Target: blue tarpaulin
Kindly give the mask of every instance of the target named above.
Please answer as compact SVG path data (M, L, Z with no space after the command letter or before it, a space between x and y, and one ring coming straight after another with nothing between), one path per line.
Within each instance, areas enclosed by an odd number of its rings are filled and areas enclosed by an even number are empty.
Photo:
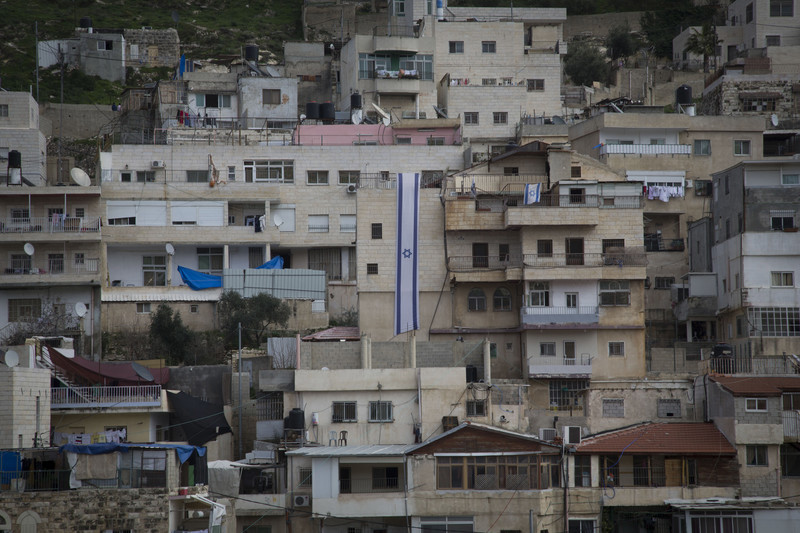
M284 259L280 256L277 256L257 268L258 269L283 269Z
M201 290L211 288L218 288L222 287L222 276L209 274L193 270L182 266L178 266L178 270L183 282L193 290Z
M206 452L206 447L202 446L181 445L173 444L147 444L125 443L98 443L85 445L69 444L64 445L59 448L59 453L70 452L80 454L97 455L106 454L118 451L126 453L131 449L147 448L162 449L175 449L181 463L185 463L196 450L198 456L204 456Z

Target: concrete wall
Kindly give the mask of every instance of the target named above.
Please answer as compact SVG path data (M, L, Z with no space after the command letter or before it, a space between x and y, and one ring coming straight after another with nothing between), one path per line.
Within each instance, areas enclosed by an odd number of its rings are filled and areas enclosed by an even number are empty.
M95 137L100 134L101 130L110 123L119 119L119 112L112 111L111 106L99 106L91 104L62 104L46 102L40 105L40 112L42 119L46 119L50 127L42 130L45 135L75 139L86 139Z
M6 393L0 396L0 433L0 448L34 448L34 437L37 431L45 445L49 444L50 420L50 370L18 366L11 368L0 364L0 386Z
M21 152L22 162L22 176L37 185L43 184L46 177L46 137L39 129L40 125L38 107L32 95L24 92L0 92L0 105L8 105L8 116L0 118L0 152L6 158L8 151L15 150Z

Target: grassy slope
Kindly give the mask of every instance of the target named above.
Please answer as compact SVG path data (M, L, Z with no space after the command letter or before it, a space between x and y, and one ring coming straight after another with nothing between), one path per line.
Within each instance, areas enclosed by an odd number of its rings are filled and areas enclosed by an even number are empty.
M178 28L182 50L192 57L203 58L219 54L238 54L242 45L255 42L263 50L281 56L283 41L301 38L301 0L155 0L108 0L104 2L87 0L0 0L0 74L4 90L26 90L35 85L35 22L38 21L39 40L47 40L71 37L82 16L90 16L95 28L137 28L143 26L158 28ZM112 103L123 87L71 72L65 83L65 103ZM60 84L57 72L40 72L40 100L58 101ZM172 17L174 11L178 16L177 24Z

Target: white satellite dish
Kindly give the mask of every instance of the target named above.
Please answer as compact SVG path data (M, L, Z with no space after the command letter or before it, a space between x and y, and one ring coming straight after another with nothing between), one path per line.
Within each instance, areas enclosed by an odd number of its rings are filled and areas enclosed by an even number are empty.
M88 310L86 305L82 302L77 302L74 307L75 313L77 316L81 318L85 316Z
M25 252L28 256L32 256L34 253L35 249L33 244L31 243L26 243L23 248Z
M779 123L779 121L778 117L776 114L772 114L770 118L771 123L773 127L777 127Z
M86 172L81 169L76 167L70 170L70 175L73 182L82 187L86 187L91 185L91 180L89 176Z
M351 110L351 122L354 124L361 124L363 120L364 116L363 115L363 109L359 108Z
M276 227L279 227L285 222L279 214L275 214L273 217L273 222Z
M166 251L168 255L173 256L175 252L175 250L174 246L170 243L166 243L165 248Z
M300 122L302 123L308 117L304 114L300 114L299 117Z
M389 114L373 102L371 104L378 114L382 119L384 125L387 126L391 123L391 118Z
M10 350L5 353L3 360L7 367L16 367L19 363L19 356L17 352L13 350Z

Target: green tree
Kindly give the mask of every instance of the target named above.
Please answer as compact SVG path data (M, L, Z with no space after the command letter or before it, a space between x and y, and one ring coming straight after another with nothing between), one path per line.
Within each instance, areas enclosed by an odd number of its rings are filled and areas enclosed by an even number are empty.
M194 334L183 322L179 312L173 312L172 308L165 304L160 304L151 319L149 336L154 349L160 352L166 352L167 364L173 365L187 362L188 355L192 352L195 343Z
M609 76L609 66L602 52L597 48L588 43L581 41L572 41L569 46L569 50L564 62L564 70L574 84L580 85L591 86L594 81L598 81L603 83L607 83Z
M291 313L290 307L280 299L266 293L262 293L249 298L245 298L235 291L226 291L220 300L219 307L220 324L226 347L231 348L238 346L238 324L242 324L242 345L253 347L259 347L265 335L272 329L276 327L285 328Z
M691 0L677 0L670 4L669 8L656 11L648 11L643 14L640 20L641 28L649 45L653 47L656 55L660 57L672 58L672 40L685 28L698 25L702 21L712 21L721 8L719 2L711 1L701 5L694 5Z
M640 44L635 36L631 32L630 27L626 24L611 28L606 38L605 43L608 50L608 56L614 59L624 58L635 54Z
M685 47L686 51L703 57L703 72L708 73L709 69L710 58L716 55L716 50L718 41L715 29L709 22L702 25L701 31L697 31L695 28L691 28L691 34L687 40Z

